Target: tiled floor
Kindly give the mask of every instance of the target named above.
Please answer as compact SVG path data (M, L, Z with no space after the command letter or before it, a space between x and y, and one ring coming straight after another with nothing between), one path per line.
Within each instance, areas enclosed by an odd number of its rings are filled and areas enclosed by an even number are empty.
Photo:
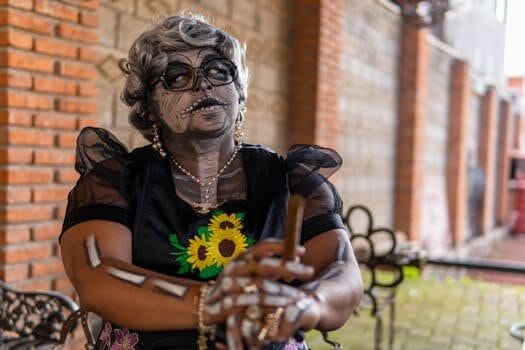
M509 329L512 324L518 322L525 322L525 275L496 272L477 271L459 274L452 272L433 276L406 278L397 293L394 350L521 350L521 343L510 336ZM363 313L358 317L352 317L343 328L331 333L331 337L340 342L345 350L373 350L374 320L368 313ZM525 235L508 237L498 245L489 258L499 260L525 262ZM332 349L329 345L325 344L317 332L308 332L309 347L316 350ZM389 349L385 346L381 349Z

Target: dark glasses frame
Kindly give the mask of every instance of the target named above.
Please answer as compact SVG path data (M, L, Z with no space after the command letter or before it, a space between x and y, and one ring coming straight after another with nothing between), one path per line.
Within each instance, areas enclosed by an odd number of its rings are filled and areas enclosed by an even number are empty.
M166 73L170 66L170 64L165 68L159 79L158 78L152 86L154 86L160 82L161 82L166 90L179 92L184 91L193 90L198 82L198 76L201 75L205 79L212 85L216 87L230 84L236 80L238 75L238 70L235 64L230 60L226 58L221 57L217 57L206 61L205 63L200 65L199 67L195 67L188 64L182 62L178 62L177 65L181 65L186 66L192 69L193 73L193 80L191 84L187 87L179 89L175 89L169 86L168 82L166 80ZM231 81L226 82L218 83L213 82L207 75L205 69L208 64L214 61L224 61L228 62L231 67L231 71L232 77Z

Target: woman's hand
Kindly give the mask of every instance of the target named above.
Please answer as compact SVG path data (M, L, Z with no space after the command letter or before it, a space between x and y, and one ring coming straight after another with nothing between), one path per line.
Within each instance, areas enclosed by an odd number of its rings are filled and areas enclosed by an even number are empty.
M284 314L285 308L296 304L295 309L302 310L300 306L307 304L298 302L306 297L305 292L276 281L279 280L307 280L311 278L314 272L313 268L302 264L298 261L298 257L304 253L304 248L300 247L297 249L298 255L295 261L284 261L278 257L283 252L284 244L281 240L268 239L257 244L228 264L217 280L215 284L205 296L204 320L206 324L222 323L226 321L227 325L227 338L229 349L242 349L242 337L249 346L261 343L257 338L265 338L269 335L259 335L267 322L266 315L273 315L278 312L278 319L274 316L279 323ZM300 311L300 315L291 309L288 313L296 313L295 317L300 318L304 312ZM277 332L273 332L273 337L277 336ZM268 329L263 332L268 334Z

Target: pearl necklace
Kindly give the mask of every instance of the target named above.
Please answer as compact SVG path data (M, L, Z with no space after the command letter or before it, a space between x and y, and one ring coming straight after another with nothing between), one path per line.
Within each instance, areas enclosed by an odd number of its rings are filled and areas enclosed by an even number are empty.
M174 156L170 153L170 158L172 162L180 171L186 175L193 181L199 185L204 191L204 202L199 203L195 202L192 202L191 205L199 214L204 215L210 212L210 210L217 208L217 204L212 204L209 202L210 198L209 193L212 185L216 185L220 177L223 173L233 161L238 153L242 146L241 144L236 144L233 152L231 156L224 165L211 180L207 182L203 182L198 178L192 174L176 160Z

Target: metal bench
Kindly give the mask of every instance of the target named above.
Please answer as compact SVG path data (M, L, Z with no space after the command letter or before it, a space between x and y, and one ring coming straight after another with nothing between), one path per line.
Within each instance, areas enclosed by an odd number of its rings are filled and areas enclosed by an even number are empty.
M419 251L410 251L399 246L394 231L385 227L374 227L374 221L370 210L362 205L356 205L349 208L344 218L344 222L348 229L353 248L363 276L364 288L364 294L363 299L357 311L370 308L371 316L375 318L374 343L374 349L379 350L383 348L385 327L383 319L384 313L388 311L388 323L387 327L388 333L388 349L392 349L394 342L395 302L397 288L404 279L403 266L410 265L420 265ZM364 229L358 230L355 224L355 218L359 216L364 219Z
M20 291L8 286L4 281L0 280L0 349L52 349L61 342L61 331L68 316L79 309L78 305L73 301L60 293L49 291ZM72 332L76 324L69 328Z

